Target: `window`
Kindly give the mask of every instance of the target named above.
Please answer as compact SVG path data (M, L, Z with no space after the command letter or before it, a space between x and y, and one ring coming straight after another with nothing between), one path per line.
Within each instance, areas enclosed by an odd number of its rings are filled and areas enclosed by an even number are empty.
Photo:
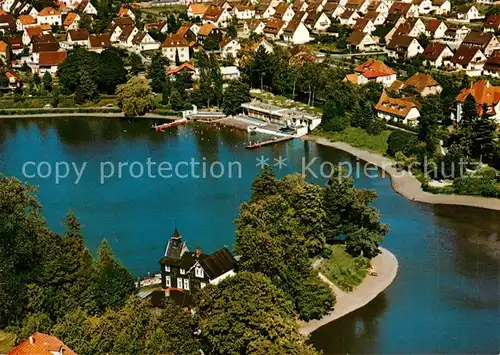
M166 287L170 287L171 285L171 278L170 276L166 276Z
M180 270L180 274L183 275L185 275L185 269L181 268Z
M185 290L189 290L189 279L184 279L184 288Z
M205 286L206 288L206 283L202 282L200 283L200 287L202 290Z
M183 287L183 282L182 278L177 278L177 288L182 289Z
M205 277L204 276L204 272L202 267L198 266L196 266L195 269L195 276L201 278Z
M169 265L165 265L165 272L170 272L170 266Z

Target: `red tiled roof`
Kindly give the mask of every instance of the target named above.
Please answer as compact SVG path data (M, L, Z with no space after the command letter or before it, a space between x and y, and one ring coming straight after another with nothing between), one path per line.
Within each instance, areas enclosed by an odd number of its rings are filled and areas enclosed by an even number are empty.
M376 78L376 77L392 75L397 74L392 69L383 63L376 60L370 59L354 68L355 72L360 73L367 78Z
M438 29L442 22L443 21L441 21L437 19L430 19L430 20L426 27L426 30L431 32L432 33L433 33Z
M51 7L46 7L39 12L37 16L39 17L54 16L59 16L61 15L60 11Z
M176 67L168 70L167 74L170 75L174 75L182 71L183 70L195 71L196 70L194 66L191 64L186 62Z
M461 91L456 97L456 101L464 103L466 99L469 94L473 96L478 106L485 105L494 105L500 102L500 86L495 86L491 85L488 81L484 80L479 80L470 88L466 88Z
M408 99L404 98L391 98L386 94L385 90L384 90L375 108L378 112L379 111L402 117L406 117L411 109L415 108L419 109L418 105L414 102Z
M25 340L16 347L8 352L7 355L52 355L52 352L61 351L65 355L76 355L76 353L69 348L60 340L57 337L50 335L36 332L31 336Z
M187 47L190 45L189 44L182 35L174 34L172 35L171 35L162 43L162 47Z
M39 62L39 66L41 67L56 66L63 62L67 57L67 52L63 51L58 51L60 52L42 52L40 53Z
M437 60L443 51L446 49L447 45L439 42L432 42L427 45L427 46L424 51L423 56L428 60Z

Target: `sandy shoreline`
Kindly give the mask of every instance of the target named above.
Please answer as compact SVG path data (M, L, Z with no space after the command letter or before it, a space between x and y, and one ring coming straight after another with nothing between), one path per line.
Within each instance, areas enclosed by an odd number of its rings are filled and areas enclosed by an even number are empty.
M422 190L421 185L417 178L406 172L400 172L393 168L394 160L388 158L381 155L360 149L343 142L332 142L325 138L310 135L302 137L304 140L311 141L321 145L332 147L346 152L380 168L390 175L393 189L398 193L411 200L425 203L466 206L496 210L500 210L500 199L476 196L458 195L433 194Z
M368 275L359 286L355 288L352 292L345 292L341 290L320 273L320 276L332 289L336 296L336 303L332 312L318 320L313 320L302 324L300 331L303 335L307 335L319 328L339 318L364 306L374 299L378 295L386 289L393 281L397 275L398 265L397 258L389 251L383 248L379 249L383 252L371 260L372 267L377 276Z

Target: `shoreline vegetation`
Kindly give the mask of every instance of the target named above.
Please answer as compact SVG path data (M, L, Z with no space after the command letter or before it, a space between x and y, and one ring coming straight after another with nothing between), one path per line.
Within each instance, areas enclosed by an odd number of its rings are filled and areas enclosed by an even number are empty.
M432 204L455 205L481 208L495 210L500 210L500 199L468 195L442 194L434 194L423 190L421 182L413 175L405 171L403 172L397 171L394 167L395 161L382 155L357 148L343 142L333 142L325 138L311 135L302 137L302 139L316 143L325 146L341 150L378 167L387 173L391 178L391 183L394 190L403 196L413 201Z
M352 312L365 306L391 285L397 274L399 265L396 256L386 249L379 247L381 253L371 260L372 270L356 288L350 292L345 292L339 288L325 276L320 272L318 273L320 278L331 288L336 297L336 303L333 311L319 319L311 320L307 322L301 322L300 334L308 335L323 326Z

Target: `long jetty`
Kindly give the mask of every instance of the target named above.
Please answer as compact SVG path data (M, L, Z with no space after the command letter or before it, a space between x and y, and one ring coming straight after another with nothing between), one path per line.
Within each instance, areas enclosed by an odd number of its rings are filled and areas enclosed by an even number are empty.
M254 149L269 145L276 143L282 142L294 139L296 137L292 136L288 136L286 137L276 138L265 141L255 143L247 145L246 148L247 149Z

